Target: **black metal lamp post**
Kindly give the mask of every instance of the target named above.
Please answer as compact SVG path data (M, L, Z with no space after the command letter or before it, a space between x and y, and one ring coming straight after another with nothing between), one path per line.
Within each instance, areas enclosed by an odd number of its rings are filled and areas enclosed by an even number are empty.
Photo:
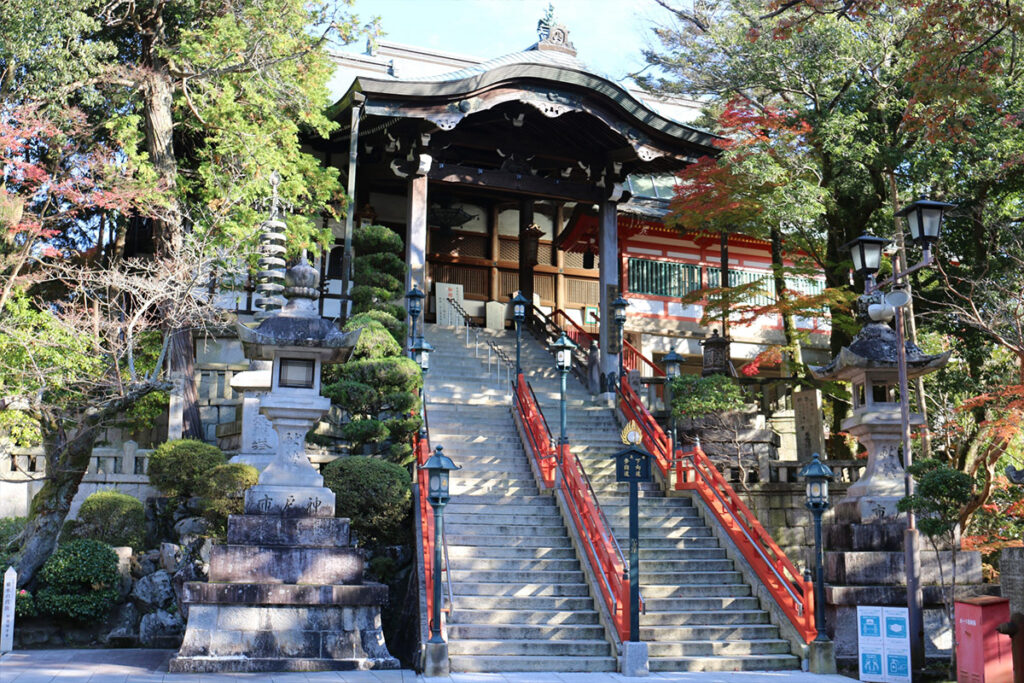
M665 401L669 414L669 435L670 459L675 459L676 429L674 411L672 406L673 400L672 381L680 376L681 372L681 366L686 360L673 349L662 358L666 375L665 394Z
M414 282L413 287L405 295L407 310L411 320L409 339L412 341L416 340L416 323L422 309L423 301L425 295Z
M819 453L814 453L812 461L802 468L798 475L806 480L806 498L805 507L813 513L815 526L815 573L814 588L816 641L829 641L825 630L824 605L824 577L821 518L823 513L832 506L829 499L828 482L834 477L831 469L820 461Z
M411 348L412 356L414 360L419 366L424 375L429 371L429 355L434 350L432 346L421 334Z
M513 316L516 323L516 370L517 384L519 375L522 374L521 363L521 329L526 317L526 311L530 301L523 296L521 292L517 292L512 299L513 309Z
M624 372L624 350L623 346L624 334L624 328L626 320L626 310L629 306L629 302L620 295L610 304L613 311L613 315L616 328L618 343L618 381L621 382Z
M912 239L922 248L922 260L876 285L873 278L880 265L881 246L877 247L879 256L873 261L862 259L860 266L865 277L865 295L871 295L884 286L901 283L908 275L933 263L931 247L939 239L944 212L953 204L923 199L917 199L896 214L906 217ZM911 639L911 661L915 669L923 667L925 659L923 611L923 594L921 586L920 545L915 512L908 511L904 541L907 581L908 623ZM893 305L895 316L895 331L897 339L897 365L901 418L905 492L908 497L914 493L915 485L909 470L912 464L910 412L903 306L910 301L909 296L886 300ZM863 235L846 245L854 255L855 267L858 259L857 252L866 253L863 245L876 242L880 239L869 235Z
M889 244L889 240L868 234L864 234L845 244L842 248L850 251L856 273L864 277L869 286L873 283L875 274L879 270L883 248Z
M430 643L444 643L441 633L441 555L442 545L443 511L450 498L450 471L461 469L449 457L443 454L443 447L438 445L434 452L421 467L428 473L428 501L434 511L435 528L434 533L433 610Z
M560 430L559 445L557 454L559 466L561 465L563 450L568 443L567 432L566 392L567 376L572 366L572 353L578 346L567 337L563 330L562 335L549 347L555 354L556 365L560 374Z

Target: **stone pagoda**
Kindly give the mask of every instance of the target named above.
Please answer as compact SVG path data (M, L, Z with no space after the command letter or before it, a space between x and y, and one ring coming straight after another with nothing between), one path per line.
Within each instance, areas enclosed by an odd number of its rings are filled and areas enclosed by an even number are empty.
M898 393L897 332L887 323L893 309L882 306L879 296L864 296L859 302L862 330L828 365L810 368L818 380L841 380L852 384L853 414L842 422L841 429L853 435L867 449L867 463L862 477L848 488L845 497L835 505L834 518L824 529L827 630L836 647L836 658L848 661L857 657L856 606L907 606L904 542L905 516L897 511L897 504L905 495L904 470L901 457L902 423ZM936 553L928 542L921 543L921 571L925 611L926 650L931 656L950 646L947 633L941 640L937 636L949 627L943 624L939 561L947 570L952 565L949 549ZM911 342L905 342L907 373L909 380L939 370L948 361L949 353L927 354ZM979 553L958 552L958 585L976 584L982 581ZM922 415L910 413L910 426L923 425Z
M186 583L183 597L188 607L187 628L182 647L169 666L170 672L268 672L397 668L398 663L387 650L380 624L380 605L388 598L386 586L363 581L363 558L350 542L349 519L335 518L335 498L305 454L305 435L331 405L320 393L321 365L345 361L360 333L343 333L316 313L318 274L304 259L285 274L285 306L254 329L239 324L238 331L247 358L270 362L270 391L260 400L260 412L268 419L277 436L277 449L264 465L256 485L246 492L244 514L229 517L227 543L215 545L210 557L209 581Z

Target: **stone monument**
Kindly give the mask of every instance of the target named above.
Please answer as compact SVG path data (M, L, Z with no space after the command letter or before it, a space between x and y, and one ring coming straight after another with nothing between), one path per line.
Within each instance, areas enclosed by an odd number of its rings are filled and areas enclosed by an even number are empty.
M824 527L827 632L836 644L836 659L848 661L857 657L856 606L907 606L904 542L905 516L897 511L897 502L905 496L904 471L901 458L902 428L900 404L897 395L897 333L884 321L872 321L866 315L869 297L862 297L860 321L866 324L850 343L828 365L810 368L817 379L846 381L852 385L853 412L841 425L842 430L855 436L867 451L867 462L863 476L848 488L845 496L836 505L832 522ZM948 549L936 553L928 543L922 543L920 557L925 610L926 651L933 656L950 645L937 637L949 627L943 624L939 562L948 574L952 556ZM907 375L911 379L938 370L948 361L949 353L929 355L910 342L906 342ZM960 551L957 556L958 585L981 584L980 553ZM921 415L910 413L910 425L923 424Z
M272 386L271 375L272 362L263 360L251 360L249 369L235 375L231 382L232 389L242 394L241 417L241 432L239 452L231 458L229 462L249 464L261 472L273 458L278 446L277 434L269 420L260 411L260 403Z
M258 483L246 492L244 514L229 517L227 543L214 546L210 559L209 582L185 583L184 598L189 607L187 629L181 649L169 665L170 672L268 672L397 668L398 662L388 652L380 626L380 606L388 596L383 585L363 582L363 556L350 544L349 519L334 518L335 498L305 454L305 435L329 407L329 400L320 396L321 364L343 362L354 348L359 332L344 334L316 313L318 274L304 259L286 273L285 307L254 329L239 324L238 330L247 358L270 362L271 391L262 399L260 409L278 436L278 446L259 475Z

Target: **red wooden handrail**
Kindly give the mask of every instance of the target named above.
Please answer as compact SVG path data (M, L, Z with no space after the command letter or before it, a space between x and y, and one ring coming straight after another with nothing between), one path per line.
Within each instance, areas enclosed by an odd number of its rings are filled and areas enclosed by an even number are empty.
M623 366L625 370L630 371L639 370L641 365L645 365L651 368L654 376L665 376L665 371L657 366L654 362L645 356L628 341L623 339ZM600 325L600 317L591 311L591 317Z
M625 561L576 456L572 454L568 442L553 448L551 436L528 383L521 373L516 380L516 407L526 433L528 450L538 466L544 486L551 489L557 484L564 494L574 526L583 542L585 555L594 573L599 579L597 588L609 610L617 632L623 641L629 639L629 584Z
M756 574L803 639L809 643L817 634L814 621L813 590L810 582L805 580L723 476L699 447L685 453L677 449L673 457L668 457L669 443L664 432L628 384L622 383L620 395L620 406L627 419L635 420L644 433L644 443L652 453L661 472L668 480L673 465L676 472L675 490L695 490L750 564Z
M427 472L421 467L431 455L429 443L426 438L421 438L418 434L413 436L417 467L417 478L419 505L419 514L422 536L423 565L426 584L426 600L428 620L432 618L433 612L433 586L434 574L433 570L434 552L434 515L432 506L428 503L428 479Z
M576 345L585 350L589 348L591 344L595 339L593 335L587 332L561 309L557 309L552 312L550 318Z

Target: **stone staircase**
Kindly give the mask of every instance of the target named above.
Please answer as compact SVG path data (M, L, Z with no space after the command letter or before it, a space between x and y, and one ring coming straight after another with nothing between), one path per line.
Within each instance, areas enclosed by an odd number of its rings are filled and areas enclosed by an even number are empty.
M486 346L481 342L479 360L466 347L464 332L428 324L425 335L434 347L430 371L425 379L431 446L439 445L462 468L451 476L452 498L444 514L454 600L448 624L449 657L453 672L567 671L615 671L615 654L598 616L583 573L552 497L540 494L513 424L503 369L488 377L486 370Z
M756 598L688 497L667 497L653 484L640 485L640 560L641 590L647 609L640 617L641 640L648 642L651 671L708 671L798 669L800 662ZM573 452L579 456L621 548L628 548L628 485L615 483L613 453L622 448L619 425L611 408L593 406L583 385L570 374L567 385L567 432ZM555 438L559 432L559 378L550 355L537 340L523 334L523 368ZM513 359L515 352L514 332L497 335L494 339Z

